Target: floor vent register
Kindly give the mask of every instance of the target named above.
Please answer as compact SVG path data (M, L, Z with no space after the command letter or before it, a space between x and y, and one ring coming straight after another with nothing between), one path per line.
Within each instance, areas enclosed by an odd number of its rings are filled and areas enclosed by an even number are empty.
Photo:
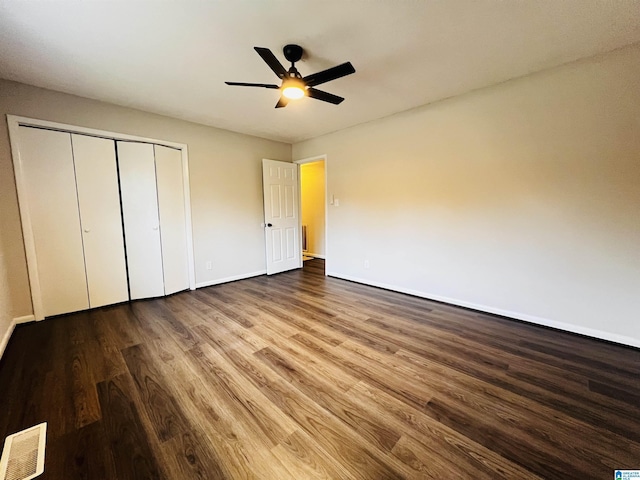
M0 480L27 480L35 478L44 472L45 447L46 439L46 429L47 425L46 422L11 435L6 438L0 461Z

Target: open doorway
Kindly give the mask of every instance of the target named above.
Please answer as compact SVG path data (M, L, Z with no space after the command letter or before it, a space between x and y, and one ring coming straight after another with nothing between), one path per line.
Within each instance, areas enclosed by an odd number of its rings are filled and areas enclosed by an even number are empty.
M326 185L325 156L297 161L300 165L300 189L301 221L301 242L304 267L322 263L323 268L326 255Z

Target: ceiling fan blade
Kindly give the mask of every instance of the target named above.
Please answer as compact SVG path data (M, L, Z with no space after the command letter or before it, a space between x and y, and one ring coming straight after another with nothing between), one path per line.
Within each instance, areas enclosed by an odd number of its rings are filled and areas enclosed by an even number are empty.
M280 79L287 75L287 71L284 67L275 56L268 48L260 47L254 47L255 50L262 58Z
M355 73L355 69L350 62L347 62L342 64L317 73L306 76L303 79L307 86L311 87L337 79L347 75Z
M274 84L265 84L255 83L233 82L225 82L227 85L236 86L258 87L264 88L275 89L279 89L280 87Z
M344 101L344 98L333 94L312 88L307 88L307 95L312 98L330 103L337 105Z
M282 108L287 106L289 102L289 100L287 97L281 96L278 102L275 107L276 108Z

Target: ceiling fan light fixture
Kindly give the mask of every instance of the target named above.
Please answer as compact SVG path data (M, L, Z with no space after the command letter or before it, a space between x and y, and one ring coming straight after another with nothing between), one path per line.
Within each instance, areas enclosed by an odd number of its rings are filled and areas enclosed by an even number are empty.
M295 78L291 78L285 79L282 85L282 95L289 99L300 99L306 95L305 83L301 79Z
M273 89L280 91L280 97L274 108L281 108L286 107L290 100L295 100L306 96L313 99L336 105L340 104L345 98L314 88L318 85L355 73L355 69L351 63L347 62L325 70L303 77L295 67L295 63L301 59L303 54L303 48L297 45L291 44L285 46L283 50L286 59L292 64L288 71L270 50L264 47L254 47L254 49L282 82L279 86L275 84L250 83L242 82L225 82L227 85Z

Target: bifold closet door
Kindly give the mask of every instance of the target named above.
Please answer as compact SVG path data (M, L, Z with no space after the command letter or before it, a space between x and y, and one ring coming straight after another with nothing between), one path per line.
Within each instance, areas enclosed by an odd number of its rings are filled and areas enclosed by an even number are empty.
M26 201L34 244L37 263L37 272L29 271L31 277L36 276L40 291L43 315L49 316L81 310L89 308L82 240L71 139L71 134L28 127L19 127L20 163L23 183L28 197L19 201Z
M189 288L186 227L186 219L181 151L167 147L154 145L155 155L159 213L164 277L164 287L166 296Z
M128 297L127 277L117 172L115 142L108 139L72 134L72 141L85 262L87 286L91 308L127 301Z
M155 168L154 146L150 144L117 141L118 164L120 175L121 196L130 292L131 300L164 296L163 270Z

